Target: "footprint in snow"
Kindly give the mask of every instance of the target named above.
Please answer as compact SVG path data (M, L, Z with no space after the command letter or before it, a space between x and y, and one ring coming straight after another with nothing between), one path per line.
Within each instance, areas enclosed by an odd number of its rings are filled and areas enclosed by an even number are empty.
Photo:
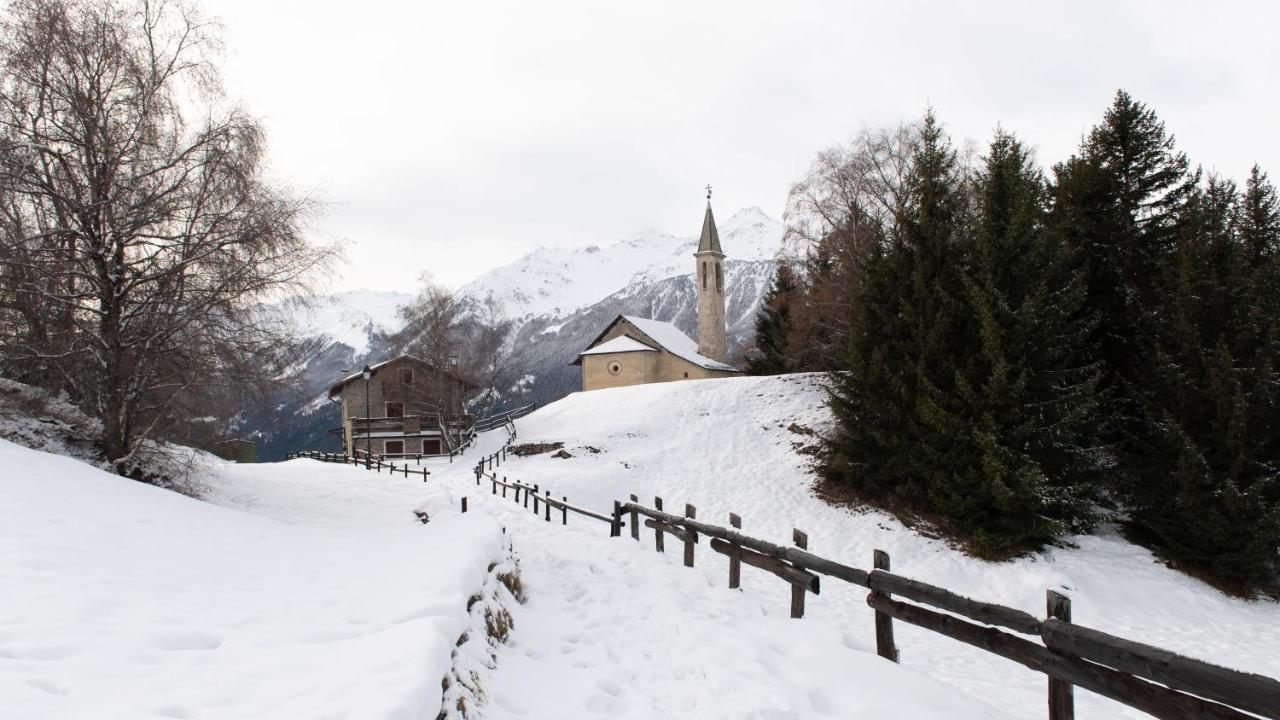
M156 649L174 651L212 650L221 646L222 638L211 634L194 631L174 631L153 636L150 641L150 645Z
M69 695L71 691L70 689L60 685L53 681L45 678L30 678L25 681L30 686L53 695L64 696Z

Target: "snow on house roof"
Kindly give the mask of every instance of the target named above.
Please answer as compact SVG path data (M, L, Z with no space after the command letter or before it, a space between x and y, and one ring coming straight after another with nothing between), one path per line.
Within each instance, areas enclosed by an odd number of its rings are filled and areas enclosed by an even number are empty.
M583 351L580 355L588 355L645 351L650 352L657 352L657 350L626 335L623 335Z
M448 370L441 370L430 363L415 356L403 354L369 366L370 372L375 373L380 369L394 363L405 360L411 361L458 380L471 389L478 387L473 383ZM340 393L345 385L361 377L364 370L360 370L347 375L328 389L328 396L333 397Z
M707 369L738 372L737 368L722 362L717 361L699 354L697 343L686 335L672 323L633 316L619 316L630 323L664 349L679 357Z

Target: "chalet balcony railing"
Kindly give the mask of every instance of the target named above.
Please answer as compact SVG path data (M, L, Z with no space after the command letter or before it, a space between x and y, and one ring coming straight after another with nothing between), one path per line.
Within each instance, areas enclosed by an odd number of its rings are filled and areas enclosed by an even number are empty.
M398 417L351 418L353 435L362 436L372 433L394 433L439 432L442 427L455 434L463 433L475 423L474 416L464 415L443 416L433 414L429 415L409 415Z

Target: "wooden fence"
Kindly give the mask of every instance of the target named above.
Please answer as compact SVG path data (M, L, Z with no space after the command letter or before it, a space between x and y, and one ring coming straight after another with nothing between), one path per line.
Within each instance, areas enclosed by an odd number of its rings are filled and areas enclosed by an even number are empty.
M652 530L655 551L664 552L668 536L682 549L684 566L694 567L696 548L705 536L710 550L728 559L728 587L739 588L742 563L768 571L791 586L791 617L804 616L806 595L819 595L823 576L868 589L867 604L873 610L877 654L896 663L899 659L894 634L894 621L906 622L1001 656L1047 676L1047 704L1049 720L1074 719L1074 687L1080 687L1162 719L1249 720L1259 717L1280 720L1280 682L1264 676L1233 670L1072 623L1070 598L1049 589L1046 594L1046 617L1041 619L1021 610L966 597L937 586L890 572L890 556L880 549L873 552L871 570L849 566L809 552L807 533L794 528L791 545L781 545L741 533L742 518L730 512L729 528L697 520L695 506L685 504L682 516L664 511L662 498L655 498L653 507L642 505L633 494L627 502L615 501L612 513L607 515L569 504L566 497L553 498L550 490L486 472L501 465L507 455L504 448L478 463L474 471L478 487L487 481L493 494L506 497L509 489L515 502L529 508L549 523L555 509L564 525L570 512L609 524L611 537L620 537L625 526L633 540L641 541L641 526Z
M537 404L529 404L505 412L487 416L477 421L474 426L477 432L484 432L495 429L504 425L511 425L515 420L525 416L537 409Z
M405 456L406 461L403 465L398 467L394 462L384 462L383 456L369 456L365 459L356 458L337 453L328 453L316 451L300 451L286 454L286 459L307 458L326 462L348 464L372 470L376 472L382 472L385 468L390 475L402 474L406 478L412 475L422 475L424 483L431 473L425 468L411 468L407 460L409 456Z

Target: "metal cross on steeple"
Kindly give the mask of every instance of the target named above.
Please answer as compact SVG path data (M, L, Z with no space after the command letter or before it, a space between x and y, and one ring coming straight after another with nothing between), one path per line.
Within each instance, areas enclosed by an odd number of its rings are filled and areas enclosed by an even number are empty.
M711 198L712 192L712 187L709 183L706 187L707 192L707 196L708 202Z

